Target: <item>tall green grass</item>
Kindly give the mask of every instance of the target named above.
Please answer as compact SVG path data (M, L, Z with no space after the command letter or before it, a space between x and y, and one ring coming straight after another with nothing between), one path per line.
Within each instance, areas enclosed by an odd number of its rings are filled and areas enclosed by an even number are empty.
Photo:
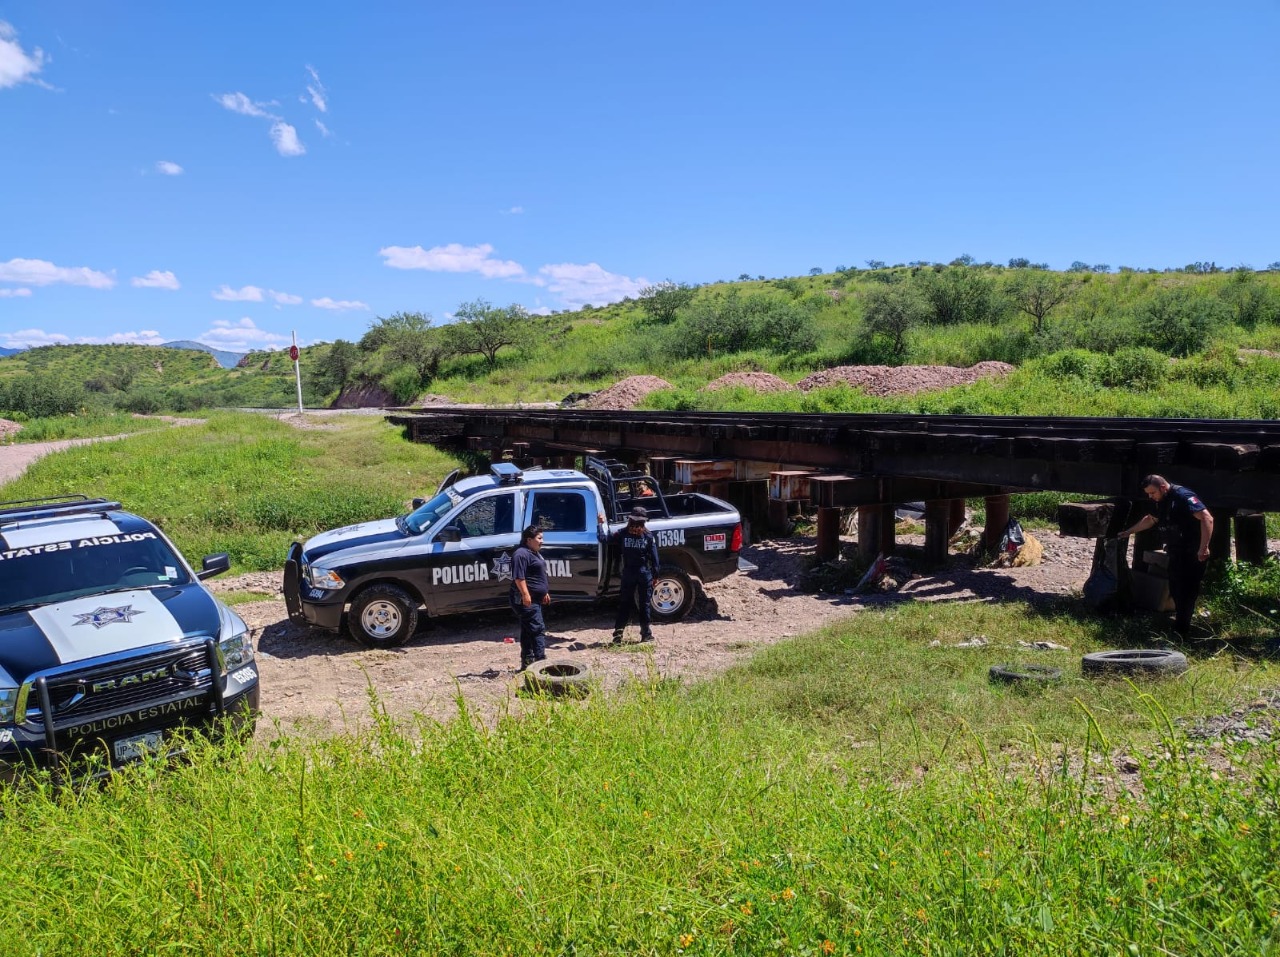
M155 765L75 793L17 788L0 795L8 908L0 941L19 953L374 954L758 954L1265 953L1276 933L1280 881L1276 746L1224 753L1211 770L1172 727L1166 702L1184 701L1187 691L1076 683L1071 694L1043 699L987 686L967 664L941 677L941 686L974 702L958 716L942 694L915 695L939 661L975 655L965 650L926 651L925 638L948 638L964 614L943 614L944 629L923 609L900 616L916 664L874 665L893 628L881 626L866 655L827 660L807 678L825 685L835 665L860 674L870 698L847 723L835 724L757 692L788 656L785 645L772 651L773 662L693 690L658 679L576 704L537 703L488 725L464 710L447 725L395 726L373 698L369 731L313 744L287 738L252 756L203 753L164 774ZM983 704L995 713L1023 713L1023 731L1011 747ZM1121 745L1141 768L1121 785L1113 758ZM853 622L839 642L848 653L861 639Z
M112 498L159 524L191 560L216 551L229 551L235 571L279 569L291 541L329 528L403 513L411 497L433 491L440 477L457 463L433 448L405 441L399 430L376 418L353 416L337 426L302 431L268 416L239 413L215 413L202 425L172 429L117 441L78 447L41 459L21 478L0 487L0 495L8 499L79 493Z

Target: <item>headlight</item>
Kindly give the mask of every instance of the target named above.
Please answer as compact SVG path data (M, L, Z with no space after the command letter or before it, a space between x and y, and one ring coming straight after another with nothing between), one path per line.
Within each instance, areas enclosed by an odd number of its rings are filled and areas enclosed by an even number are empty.
M18 693L18 689L13 687L2 687L0 691L0 725L13 724L15 717L15 710Z
M335 590L343 588L345 584L344 580L334 571L320 568L308 567L304 574L311 587L326 590Z
M224 671L229 671L239 667L253 660L254 654L251 635L248 630L243 630L219 641L219 652L222 659Z

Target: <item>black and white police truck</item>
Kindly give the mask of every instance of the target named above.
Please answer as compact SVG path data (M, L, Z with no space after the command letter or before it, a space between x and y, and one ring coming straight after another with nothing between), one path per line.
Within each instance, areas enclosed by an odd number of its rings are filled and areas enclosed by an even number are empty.
M657 537L662 565L656 578L651 612L655 622L683 619L695 602L697 582L717 581L739 570L742 535L740 515L730 503L697 492L664 495L653 478L612 461L589 458L584 472L570 469L520 469L509 463L496 463L489 474L454 481L452 475L431 500L420 501L408 515L335 529L292 546L284 567L284 593L291 620L338 632L344 622L353 638L372 647L402 645L417 629L420 608L433 617L508 607L512 560L523 528L536 523L543 531L542 556L547 562L552 599L557 602L591 602L616 596L619 587L617 557L610 552L609 533L623 526L625 514L638 505L649 513L648 527ZM607 517L601 528L596 516Z
M175 728L251 733L259 706L259 681L251 635L243 620L214 597L201 581L229 569L225 552L204 558L202 570L195 573L164 534L151 522L123 510L118 502L78 495L0 503L0 777L12 777L23 767L110 769L152 753L166 753Z

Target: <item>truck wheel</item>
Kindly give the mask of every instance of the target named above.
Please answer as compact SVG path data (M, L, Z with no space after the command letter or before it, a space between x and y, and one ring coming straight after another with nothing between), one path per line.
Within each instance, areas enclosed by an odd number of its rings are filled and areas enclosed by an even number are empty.
M1129 649L1086 654L1082 658L1082 673L1086 675L1101 676L1116 674L1156 676L1172 676L1184 673L1189 667L1184 653L1165 650Z
M654 579L651 606L651 619L663 622L671 622L683 619L691 610L696 596L694 584L688 575L680 568L673 566L662 566Z
M348 628L351 635L362 644L375 648L389 648L404 644L416 631L418 616L417 603L401 588L388 584L372 585L360 593L352 603L348 617Z

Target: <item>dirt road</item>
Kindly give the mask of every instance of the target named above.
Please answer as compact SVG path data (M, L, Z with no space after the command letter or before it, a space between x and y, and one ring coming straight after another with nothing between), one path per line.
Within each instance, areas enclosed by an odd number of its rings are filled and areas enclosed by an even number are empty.
M801 538L763 542L743 552L759 569L712 584L690 618L678 624L655 627L656 643L641 645L633 625L622 648L609 647L613 605L594 608L551 605L547 615L549 632L563 638L550 644L547 657L585 663L605 688L615 688L628 678L654 674L691 681L717 674L759 648L891 600L961 601L992 600L1007 596L1044 601L1079 589L1088 574L1094 542L1053 536L1044 541L1045 562L1037 567L1009 569L973 569L963 556L939 573L910 580L896 596L805 595L794 587L804 557L813 553L813 540ZM428 624L402 649L374 651L361 647L350 638L297 626L289 621L279 591L279 573L259 573L211 583L216 590L261 590L277 597L238 605L236 609L256 631L263 685L261 733L292 732L327 734L367 724L370 687L392 715L418 714L444 721L457 713L459 699L488 720L504 708L516 714L526 703L516 696L518 645L504 640L517 634L513 617L507 612L455 617ZM912 537L902 536L908 557L917 552Z

